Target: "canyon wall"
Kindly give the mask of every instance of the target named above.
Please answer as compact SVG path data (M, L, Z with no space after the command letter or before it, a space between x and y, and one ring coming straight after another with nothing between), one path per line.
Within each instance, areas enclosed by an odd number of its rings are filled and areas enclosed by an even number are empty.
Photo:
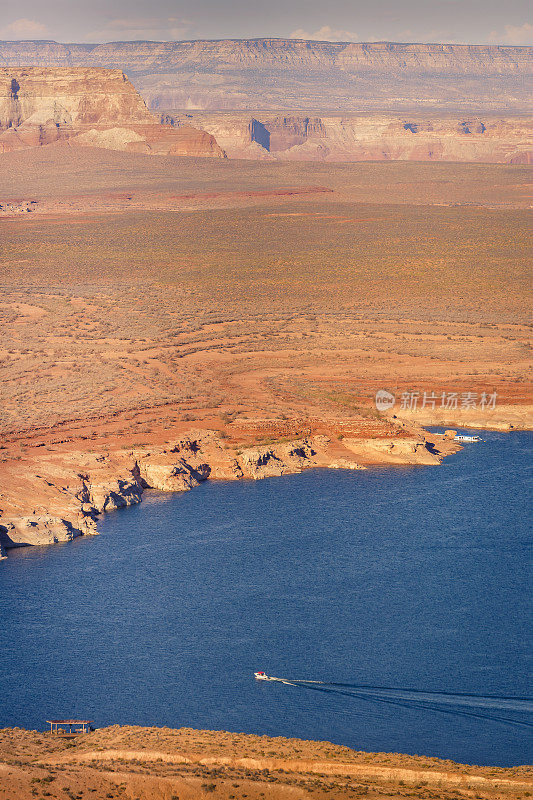
M533 48L486 45L321 42L279 39L166 42L116 42L104 44L65 44L49 41L0 42L0 66L107 67L126 70L151 108L229 109L350 111L423 107L474 109L484 108L525 110L531 108L530 80L533 73Z
M117 124L132 123L157 124L157 122L136 90L120 69L109 70L89 68L72 70L67 68L57 69L30 67L31 68L0 69L0 126L5 127L16 127L25 122L44 123L50 120L57 124Z
M380 43L362 44L267 39L200 42L127 42L91 45L44 42L0 42L0 152L72 139L76 144L151 154L310 161L427 160L525 164L533 162L530 107L533 47L518 47ZM155 118L146 103L158 112ZM128 69L131 83L122 70Z
M409 115L399 116L367 114L314 116L262 114L258 119L246 113L168 112L161 118L176 127L191 124L212 134L230 158L340 162L339 161L402 160L506 163L530 164L533 159L533 122L529 117L471 116L436 115L431 116Z
M351 72L366 71L382 72L417 71L428 74L481 75L501 75L516 74L531 66L532 47L520 46L398 43L384 42L359 43L325 42L285 39L246 39L242 40L155 42L130 41L101 44L66 44L49 41L0 41L0 64L8 66L31 63L43 66L109 66L123 69L180 68L186 65L211 68L225 66L286 68L303 67L341 68Z

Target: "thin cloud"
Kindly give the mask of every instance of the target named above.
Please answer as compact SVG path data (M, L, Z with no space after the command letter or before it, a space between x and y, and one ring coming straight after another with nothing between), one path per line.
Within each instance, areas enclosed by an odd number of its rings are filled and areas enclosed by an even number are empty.
M505 25L503 32L493 31L489 38L489 42L495 44L522 45L533 45L533 25L527 22L520 26L510 25Z
M124 41L139 41L144 40L171 41L183 38L189 33L193 25L191 21L175 17L154 17L150 18L119 18L108 21L101 29L93 31L85 36L86 41L95 42L119 40Z
M0 37L7 39L18 40L42 38L48 33L47 26L36 20L25 18L20 18L0 28Z
M333 29L330 25L325 25L313 32L309 32L301 28L294 30L290 35L290 39L298 39L314 41L354 42L359 41L359 36L353 32L345 30Z

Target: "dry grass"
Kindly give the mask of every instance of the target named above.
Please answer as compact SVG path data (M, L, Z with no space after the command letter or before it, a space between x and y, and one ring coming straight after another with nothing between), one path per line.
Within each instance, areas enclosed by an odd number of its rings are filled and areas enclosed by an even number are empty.
M0 730L0 765L5 779L0 786L0 799L29 800L48 797L63 800L129 798L143 800L192 800L210 796L230 799L270 797L276 800L314 798L397 798L409 798L449 800L511 800L528 797L532 785L531 770L525 767L507 768L471 767L433 758L358 752L328 743L188 729L122 727L114 726L66 741L50 735L13 729Z
M0 182L6 196L33 197L48 211L2 218L1 314L3 319L0 428L6 434L65 421L145 409L167 409L144 417L142 432L150 439L152 421L167 425L187 415L193 419L219 412L294 417L302 414L339 413L365 407L376 387L494 389L514 403L524 402L528 359L528 169L519 167L415 163L330 165L266 164L154 158L65 146L5 155L0 160ZM325 186L335 191L319 195L266 197L256 192L281 187ZM146 209L127 207L138 191ZM154 196L162 202L159 211L153 208Z

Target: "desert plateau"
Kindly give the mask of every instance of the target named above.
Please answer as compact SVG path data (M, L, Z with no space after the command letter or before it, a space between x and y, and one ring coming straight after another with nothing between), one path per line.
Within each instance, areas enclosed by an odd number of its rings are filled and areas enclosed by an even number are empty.
M531 46L469 45L439 43L363 42L336 42L264 38L154 42L110 42L98 44L64 43L53 41L0 41L0 65L11 68L32 65L50 68L101 67L125 70L152 109L176 108L191 110L227 110L340 111L344 112L379 111L409 107L451 109L466 112L495 109L532 111L528 82L532 75Z
M498 48L451 52L412 52L413 64L399 59L395 49L370 48L363 59L347 62L312 60L312 70L302 54L288 46L289 59L281 42L232 43L211 43L210 56L198 44L194 58L213 58L220 73L204 87L208 94L185 98L181 91L191 91L191 75L172 51L158 56L173 73L146 75L136 70L144 55L125 57L116 46L114 55L96 48L83 59L74 47L64 58L40 43L17 48L23 65L29 57L32 66L10 66L14 53L0 41L0 153L68 140L82 145L154 154L260 160L347 162L400 160L530 164L533 152L533 134L528 99L512 84L517 100L511 107L495 95L486 105L479 101L475 111L458 103L451 109L444 100L444 86L460 74L479 84L485 69L520 85L530 77L530 50L507 53ZM362 81L371 80L373 91L390 69L406 73L421 93L430 77L440 82L431 104L392 94L395 86L386 81L383 87L386 97L380 107L368 102ZM313 91L302 108L305 93L287 109L286 102L264 103L273 80L278 90L297 80L312 84ZM330 76L336 74L344 81L353 69L355 98L337 100L332 110ZM234 96L230 75L250 86L257 71L257 95L240 100ZM189 70L195 69L192 53L185 59ZM117 64L134 68L128 76Z

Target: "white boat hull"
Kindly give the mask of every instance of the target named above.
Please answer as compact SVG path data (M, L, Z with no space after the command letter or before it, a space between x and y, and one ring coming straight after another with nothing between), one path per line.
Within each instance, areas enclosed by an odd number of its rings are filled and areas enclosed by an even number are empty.
M266 675L267 674L260 672L254 673L255 680L268 681L277 681L278 679L274 677Z

